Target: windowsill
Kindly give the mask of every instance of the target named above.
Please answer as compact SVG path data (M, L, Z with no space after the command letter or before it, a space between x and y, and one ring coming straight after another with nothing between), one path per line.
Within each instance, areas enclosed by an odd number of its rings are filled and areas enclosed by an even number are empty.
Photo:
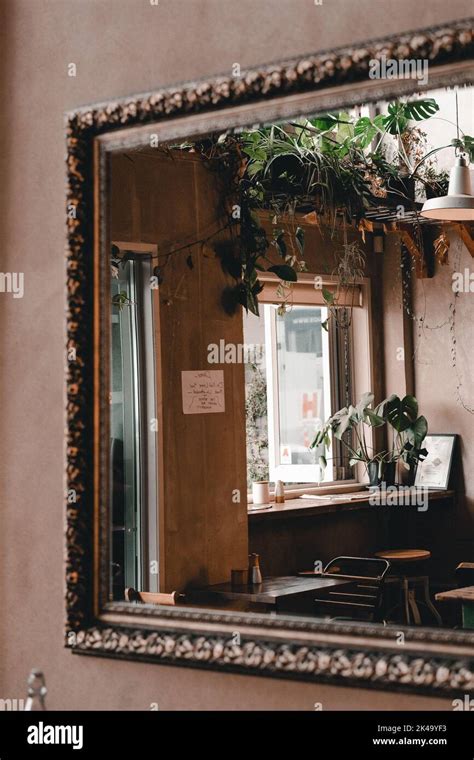
M336 512L371 509L375 505L370 502L371 493L367 488L365 498L350 499L350 492L347 491L348 496L347 500L339 499L332 499L329 493L327 499L320 499L316 500L295 498L288 499L282 504L272 503L271 507L256 508L248 511L248 517L251 522L261 521L267 519L321 516ZM452 489L445 491L433 491L429 493L429 502L445 499L452 499L455 493ZM399 509L417 509L417 505L412 506L400 506ZM363 491L363 487L359 485L358 489L354 488L352 492Z
M335 483L335 482L320 486L314 485L309 485L305 487L292 488L287 486L285 489L285 496L286 502L295 499L304 494L327 495L358 492L365 489L365 485L355 480L346 480ZM253 504L253 498L251 492L247 494L247 504ZM269 495L272 502L275 498L275 493L273 489Z

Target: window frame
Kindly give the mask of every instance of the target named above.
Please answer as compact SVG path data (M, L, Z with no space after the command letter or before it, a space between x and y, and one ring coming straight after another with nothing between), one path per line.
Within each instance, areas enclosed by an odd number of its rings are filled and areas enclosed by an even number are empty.
M146 278L152 275L152 262L158 261L158 244L114 240L110 243L118 248L121 255L131 251L134 255L131 271L131 295L139 310L139 315L132 309L130 330L134 333L133 342L134 361L141 365L141 371L134 378L135 392L131 403L135 407L134 416L136 443L136 468L139 475L137 486L137 524L134 529L136 536L142 533L140 525L147 525L148 540L138 548L137 584L145 591L157 592L163 572L161 547L160 543L162 530L159 504L163 502L162 488L164 467L161 435L154 431L150 424L150 418L159 419L161 403L161 387L157 380L160 376L161 336L159 306L159 288L151 288ZM150 557L158 558L156 572L151 572ZM153 356L147 360L147 349L153 345ZM142 402L137 406L137 394L141 396ZM155 478L147 477L150 472L155 472Z
M374 387L372 328L371 309L371 284L369 278L365 277L356 280L353 286L345 294L339 295L341 306L352 306L352 323L350 329L349 358L350 366L349 389L353 400ZM319 484L315 482L288 482L284 489L287 497L297 497L303 494L343 493L358 490L366 485L367 479L364 466L360 463L352 468L352 477L347 477L348 465L344 461L345 475L342 479L322 480ZM298 297L291 300L294 305L327 307L322 292L323 288L333 291L337 288L337 276L315 273L299 273L297 282L292 284L293 292L298 291ZM273 273L263 272L258 275L263 288L258 300L262 306L271 305L281 305L282 300L278 293L279 279ZM341 389L336 389L334 372L330 379L330 401L332 412L348 403L341 396ZM269 456L269 468L271 468L271 451L270 446L271 436L274 432L275 422L270 413L269 394L267 389ZM330 324L328 339L329 345L336 340L334 325ZM330 348L329 357L333 368L337 360L334 350ZM250 490L247 495L248 503L253 504L252 494ZM372 430L367 433L367 442L372 443ZM342 447L338 443L338 455L342 457ZM288 467L311 467L307 465L288 465ZM363 356L363 361L355 362L358 356ZM274 370L266 376L271 380ZM274 497L274 489L270 489L270 495ZM266 363L270 359L266 353ZM272 388L273 398L276 391Z
M276 312L277 304L264 303L265 332L265 352L267 387L268 433L269 480L273 482L280 480L286 483L304 484L327 483L333 482L333 478L329 478L330 473L334 469L328 467L322 478L320 464L282 464L281 459L280 418L279 379ZM328 378L326 373L324 380L324 419L330 416L333 405L333 391L330 373ZM330 341L328 333L322 329L323 349L323 358L326 353L328 369L331 370ZM326 317L327 307L314 306L323 310ZM298 302L293 306L301 306Z

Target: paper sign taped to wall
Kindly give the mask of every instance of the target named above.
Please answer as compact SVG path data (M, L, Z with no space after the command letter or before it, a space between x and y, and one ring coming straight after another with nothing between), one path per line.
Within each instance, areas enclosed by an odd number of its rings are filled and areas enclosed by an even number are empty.
M225 408L224 381L224 374L223 370L205 370L201 371L182 371L182 388L183 414L202 414L224 412Z

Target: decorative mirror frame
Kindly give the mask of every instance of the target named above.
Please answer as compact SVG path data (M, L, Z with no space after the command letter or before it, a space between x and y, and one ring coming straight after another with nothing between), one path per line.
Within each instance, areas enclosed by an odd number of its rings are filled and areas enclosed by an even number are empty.
M357 686L407 690L433 695L462 694L474 689L474 633L400 626L400 632L377 625L323 623L287 617L279 618L237 613L108 602L103 571L108 567L107 512L104 488L108 478L107 447L103 445L105 393L108 360L99 354L108 343L101 307L106 291L105 257L101 253L105 239L105 159L108 151L138 147L156 131L163 140L263 122L404 95L412 92L474 82L473 18L436 27L320 53L242 73L240 78L221 77L79 109L66 115L67 151L67 339L66 351L67 445L66 457L66 645L75 653L117 657L149 662L203 667L255 675L276 676ZM395 59L420 58L429 60L429 84L414 87L413 79L369 79L370 60L384 56ZM397 642L403 632L404 646Z

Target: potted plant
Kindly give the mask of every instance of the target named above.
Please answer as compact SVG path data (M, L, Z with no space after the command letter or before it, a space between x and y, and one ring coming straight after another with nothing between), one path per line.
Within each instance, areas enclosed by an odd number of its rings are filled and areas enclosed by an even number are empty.
M423 176L426 198L429 199L446 195L448 191L449 179L449 173L445 170L438 172L432 167L429 167L426 171Z
M374 393L366 392L356 406L348 405L330 417L316 434L310 448L321 446L329 448L333 437L341 441L350 453L350 467L361 461L365 467L371 486L383 485L390 486L395 484L397 463L401 463L405 471L405 485L411 485L414 480L418 463L424 459L428 453L423 443L428 431L428 424L426 418L418 415L418 403L415 397L408 395L401 398L394 393L373 408ZM367 443L366 432L369 428L380 427L387 424L389 441L387 449L377 451ZM319 463L323 471L327 464L325 455L321 455Z
M386 422L392 433L392 437L390 453L390 462L396 463L400 461L405 471L405 476L401 473L406 485L412 485L414 481L417 467L419 462L426 458L428 451L422 445L428 431L428 424L426 418L422 415L418 416L418 403L416 397L409 395L401 398L394 393L376 407L375 413Z
M351 467L359 462L364 464L371 485L377 485L383 474L385 459L387 452L377 452L367 443L366 432L369 428L379 427L385 424L385 419L372 408L374 397L374 393L368 392L363 394L356 406L350 405L343 408L330 417L316 434L309 448L314 448L321 445L329 449L333 437L341 441L349 452L350 456L349 463ZM321 455L319 461L320 466L323 472L327 464L326 455Z

